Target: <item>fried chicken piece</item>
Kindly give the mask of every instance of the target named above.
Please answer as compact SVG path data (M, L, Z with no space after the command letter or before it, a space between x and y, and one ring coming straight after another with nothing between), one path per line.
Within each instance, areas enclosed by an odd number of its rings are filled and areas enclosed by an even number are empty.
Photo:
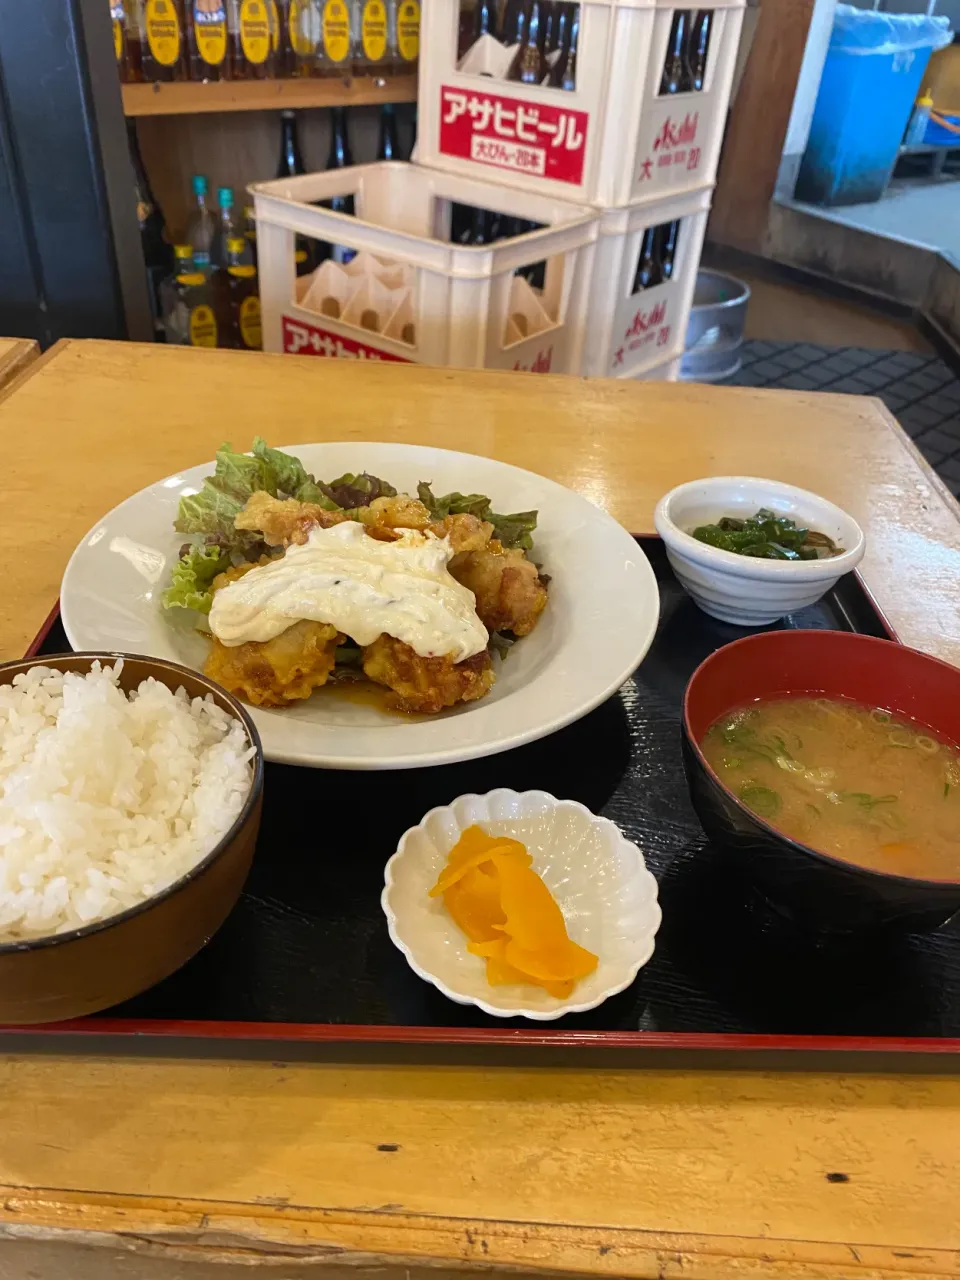
M472 514L462 513L448 516L429 525L430 531L440 538L449 537L454 554L481 550L490 543L494 526Z
M329 625L303 619L269 641L246 643L229 648L214 637L212 649L204 668L205 674L245 702L262 707L281 707L309 697L312 691L325 683L334 665L336 648L346 638Z
M451 576L472 591L476 600L476 612L489 632L509 630L519 637L530 634L547 604L547 591L536 567L521 549L506 549L498 540L491 540L484 549L467 551L454 557L448 566Z
M350 518L343 512L329 511L317 504L301 502L293 498L278 499L263 491L257 491L252 494L234 520L234 524L237 529L261 532L265 542L269 545L286 547L294 543L305 544L311 528L318 527L329 528Z
M364 672L368 678L393 690L397 697L399 708L407 711L433 714L462 701L467 702L482 698L492 687L495 677L489 653L484 651L459 663L454 663L449 656L426 658L420 656L408 645L383 633L363 650L362 661Z

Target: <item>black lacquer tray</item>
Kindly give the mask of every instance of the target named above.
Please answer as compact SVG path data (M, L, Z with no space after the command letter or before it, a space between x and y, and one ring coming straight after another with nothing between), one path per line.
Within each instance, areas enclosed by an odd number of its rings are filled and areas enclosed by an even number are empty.
M707 843L690 804L681 762L680 713L684 685L700 660L745 632L702 615L675 581L658 538L641 538L662 592L660 623L654 644L636 675L609 701L578 723L542 741L487 759L431 769L383 773L331 772L268 764L263 824L253 870L238 905L209 945L179 972L134 1000L89 1019L22 1031L37 1040L62 1042L62 1035L169 1036L195 1041L339 1046L417 1046L427 1058L440 1046L499 1047L501 1059L519 1048L551 1048L574 1061L584 1050L687 1051L848 1051L864 1062L878 1061L877 1054L960 1055L960 918L929 937L902 934L838 945L795 932L737 879L721 851ZM431 808L466 792L484 792L499 786L543 789L610 817L640 848L658 880L663 919L653 958L630 989L594 1010L549 1024L497 1019L449 1001L413 973L390 941L380 906L383 869L401 834ZM850 575L816 605L778 625L858 631L895 640L857 576ZM56 613L31 652L61 652L69 648Z

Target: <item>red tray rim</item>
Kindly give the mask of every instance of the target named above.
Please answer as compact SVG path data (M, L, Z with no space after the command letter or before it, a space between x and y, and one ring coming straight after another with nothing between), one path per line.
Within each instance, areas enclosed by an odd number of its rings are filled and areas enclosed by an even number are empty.
M0 1036L37 1036L42 1038L86 1040L93 1037L114 1037L128 1044L132 1038L181 1039L214 1042L269 1042L324 1045L410 1046L563 1048L617 1050L641 1048L652 1051L748 1052L761 1054L779 1052L875 1054L960 1055L960 1038L773 1035L748 1033L662 1032L620 1032L508 1027L460 1028L456 1027L112 1018L94 1016L51 1024L0 1026ZM34 657L60 615L58 599L23 656ZM899 637L883 613L860 573L856 571L857 582L891 641L900 643Z

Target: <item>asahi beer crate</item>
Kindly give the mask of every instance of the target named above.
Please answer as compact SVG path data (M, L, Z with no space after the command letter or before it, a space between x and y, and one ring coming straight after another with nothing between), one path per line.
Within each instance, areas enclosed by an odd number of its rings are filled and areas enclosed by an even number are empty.
M382 162L254 185L264 350L304 355L541 372L579 372L582 361L587 298L598 224L596 212L555 198L515 191L487 182L429 170L414 164ZM296 236L314 241L321 264L311 275L296 276ZM319 205L343 197L353 201L354 216ZM451 242L451 227L462 240L485 240L485 244Z
M588 298L582 373L592 376L637 377L646 370L678 358L682 355L710 204L712 187L699 192L654 203L642 202L601 213L592 282Z
M720 0L707 9L679 9L660 0L583 0L578 4L547 0L503 0L498 13L493 1L425 0L418 100L418 162L431 167L468 176L483 176L516 188L607 208L689 192L714 181L728 105L745 0Z

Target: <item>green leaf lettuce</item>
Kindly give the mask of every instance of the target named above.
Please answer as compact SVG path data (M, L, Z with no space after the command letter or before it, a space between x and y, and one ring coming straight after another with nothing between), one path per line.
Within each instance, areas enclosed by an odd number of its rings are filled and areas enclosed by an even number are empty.
M209 613L213 597L210 588L216 575L229 567L230 558L218 545L192 547L174 566L170 584L162 594L162 603L165 608L179 607L196 610L203 613Z

